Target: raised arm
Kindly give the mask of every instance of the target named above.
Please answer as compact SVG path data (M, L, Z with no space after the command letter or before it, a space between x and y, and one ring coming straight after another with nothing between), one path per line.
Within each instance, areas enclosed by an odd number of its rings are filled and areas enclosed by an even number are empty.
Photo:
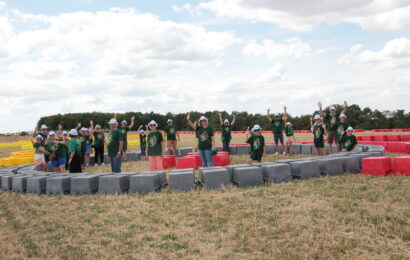
M33 138L36 138L38 130L38 129L39 128L35 127L33 135Z
M57 134L60 135L61 135L62 131L62 126L60 122L57 127Z
M143 125L140 125L137 131L139 134L140 131L143 127Z
M231 123L231 127L232 126L235 124L236 120L236 116L237 115L233 114L233 119Z
M129 126L130 131L134 126L135 116L132 116L131 118L131 122Z
M95 132L94 128L94 124L93 120L90 120L90 126L89 130L90 136L93 136L94 134L94 130Z
M286 124L287 114L287 108L288 107L284 106L284 113L282 119L283 120L285 121Z
M222 117L221 112L218 112L220 123L220 125L223 125Z
M311 129L313 126L313 118L311 117L309 118L310 124Z
M79 128L81 128L82 125L81 122L78 122L76 128L77 132Z
M187 118L188 124L195 132L197 128L196 126L197 125L193 123L190 118L190 113L187 113Z
M348 109L348 105L347 101L344 101L344 108L342 112L342 113L346 114Z
M268 109L267 112L267 119L271 122L272 122L272 118L270 116L270 109Z
M250 133L250 129L248 125L246 132L245 139L246 137L245 143L247 143L249 138Z
M326 115L326 114L327 113L323 112L322 103L320 102L318 102L318 105L320 113L324 118Z

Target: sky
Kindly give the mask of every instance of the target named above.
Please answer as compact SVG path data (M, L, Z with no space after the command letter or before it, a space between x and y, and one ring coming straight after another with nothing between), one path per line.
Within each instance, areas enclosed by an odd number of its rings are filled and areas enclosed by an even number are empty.
M281 112L286 104L291 115L308 114L315 110L319 100L325 105L348 103L381 110L410 109L410 0L316 0L314 4L309 0L198 0L194 1L172 0L133 1L129 0L42 0L30 1L22 0L0 1L0 132L32 130L40 117L60 113L90 112L94 111L118 113L133 111L166 113L174 112L226 110L265 113L268 107L273 112Z

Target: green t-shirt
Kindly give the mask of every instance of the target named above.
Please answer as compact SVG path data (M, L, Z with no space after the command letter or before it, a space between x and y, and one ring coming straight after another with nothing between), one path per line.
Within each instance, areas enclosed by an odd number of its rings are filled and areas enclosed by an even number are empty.
M336 131L337 129L337 122L339 122L339 119L340 113L330 114L332 113L327 113L325 117L325 122L326 128L330 131Z
M286 127L285 130L285 131L286 136L290 137L288 136L293 136L294 134L294 129L290 127Z
M66 155L67 158L69 156L69 152L68 145L63 145ZM69 145L69 140L67 139L62 139L65 140Z
M40 147L44 147L44 143L42 140L41 142L37 142L33 143L33 148L35 149L35 153L37 154L41 154L42 152L40 149Z
M105 135L104 132L94 132L94 147L99 147L99 148L104 146Z
M81 149L84 153L86 152L88 140L90 139L90 135L81 135L80 133L79 138L79 139L81 143Z
M164 130L164 132L165 132L167 136L167 140L176 140L176 134L177 130L176 126L172 125L172 126L167 125Z
M353 149L357 144L357 139L355 135L348 136L347 134L343 136L342 139L343 148L349 151L353 150Z
M342 122L338 121L337 123L336 121L336 133L338 142L340 143L343 141L341 140L343 136L341 136L342 132L347 130L347 129L349 126L350 125L346 122Z
M66 145L60 144L53 144L51 139L47 145L46 150L51 153L55 152L57 157L58 158L62 157L66 157L67 156L66 151L64 147ZM56 141L63 141L63 139L56 139Z
M162 134L158 131L154 132L150 132L148 135L148 156L158 156L162 155L162 146L163 138Z
M140 143L141 149L145 149L146 147L147 139L147 135L140 135L142 134L139 135L140 139Z
M272 130L274 134L281 134L283 130L283 120L281 119L275 120L277 119L272 119Z
M251 146L251 152L263 152L264 147L265 143L264 137L261 135L252 135L248 138L247 143L249 143Z
M112 157L113 157L117 155L119 151L119 142L122 141L123 141L123 135L121 131L117 128L109 133L108 138L107 147L108 155Z
M69 141L68 150L71 155L71 152L77 152L77 156L82 156L81 149L81 141L76 136Z
M196 131L196 136L198 140L198 149L203 150L208 150L212 149L212 136L214 136L214 132L212 128L209 126L206 128L201 127L203 126L197 126Z
M324 129L322 125L316 125L316 123L313 127L314 143L316 147L320 147L320 148L324 147Z
M231 130L231 126L230 124L226 126L224 123L221 127L222 129L222 136L221 134L222 141L225 140L230 140L232 139Z
M121 132L123 136L123 140L124 142L127 141L127 136L129 130L130 132L130 130L129 126L124 127L120 126L118 128Z

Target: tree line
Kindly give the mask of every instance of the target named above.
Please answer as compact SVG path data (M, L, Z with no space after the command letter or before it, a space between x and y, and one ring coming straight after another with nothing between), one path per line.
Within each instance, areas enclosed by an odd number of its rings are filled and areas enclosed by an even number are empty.
M367 107L361 109L359 105L353 104L348 107L347 116L347 121L353 128L366 130L375 129L410 128L410 113L404 110L386 111L373 110ZM115 115L112 113L91 112L93 113L78 113L60 114L43 117L38 121L37 128L43 124L47 125L50 129L56 129L58 124L62 124L64 130L74 128L79 121L84 126L89 127L89 120L94 120L94 125L99 124L104 128L108 128L108 121ZM164 129L168 119L172 119L177 127L183 131L188 131L193 130L187 125L186 113L173 113L161 114L152 112L148 113L134 112L127 112L125 113L117 113L116 116L118 123L125 119L129 125L131 116L136 116L134 131L141 125L146 125L149 121L154 120L159 124L159 129ZM242 112L236 111L229 113L225 111L221 111L223 119L228 118L232 121L232 114L236 114L236 122L232 129L234 131L240 131L259 123L264 130L270 130L271 126L266 117L266 113L262 114L258 113L254 114L243 111ZM309 119L315 114L319 112L317 110L309 114L297 116L288 115L288 121L293 124L294 129L299 130L308 130L310 127ZM208 119L210 124L215 130L219 130L220 128L218 111L210 111L203 113L195 111L191 111L191 117L193 121L197 120L201 115L205 115ZM335 105L339 112L343 109L343 105ZM329 113L329 106L324 110Z

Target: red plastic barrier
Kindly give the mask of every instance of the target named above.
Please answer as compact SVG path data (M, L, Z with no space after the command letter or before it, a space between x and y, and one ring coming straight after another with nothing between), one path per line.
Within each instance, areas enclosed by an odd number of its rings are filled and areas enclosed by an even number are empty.
M362 174L367 174L375 176L386 176L391 173L392 169L391 157L383 156L381 157L371 157L362 159Z
M383 142L387 141L387 136L383 135L375 135L374 137L374 141L379 141Z
M400 142L401 140L401 135L386 135L387 141L392 142Z
M183 158L179 158L177 164L177 169L187 169L192 168L197 169L198 167L197 162L195 157L181 157Z
M401 174L406 176L410 176L410 156L402 156L404 157L399 157L393 158L393 173Z
M216 154L220 157L222 166L226 166L230 164L231 163L230 158L230 154L227 152L218 152L218 154Z
M404 142L410 142L410 135L401 135L401 141Z
M168 159L170 163L170 168L172 168L176 166L176 156L174 155L166 155L162 158L170 158Z
M362 136L362 141L374 141L374 136Z
M163 167L164 169L168 169L173 167L172 164L173 164L172 159L173 158L167 157L164 156L162 159Z
M357 141L363 141L363 136L356 136Z
M198 166L202 166L203 164L202 165L202 160L198 152L194 153L189 153L185 156L190 157L194 157L196 160L196 162Z

